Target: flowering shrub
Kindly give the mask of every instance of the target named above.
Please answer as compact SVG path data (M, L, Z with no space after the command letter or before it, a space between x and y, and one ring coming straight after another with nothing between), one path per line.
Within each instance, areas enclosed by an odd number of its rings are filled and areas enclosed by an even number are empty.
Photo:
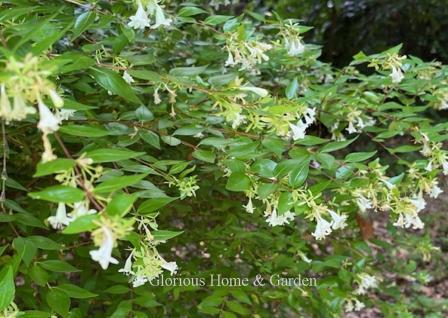
M381 249L392 250L394 242L374 235L370 219L382 220L390 233L414 233L422 263L439 251L428 240L418 241L425 229L422 218L427 202L442 194L441 175L448 174L448 152L443 149L448 127L438 113L448 107L448 68L436 62L424 62L416 57L400 55L400 45L375 55L357 54L349 66L337 70L319 60L320 47L303 42L302 37L310 28L268 12L262 14L248 10L240 16L225 15L218 1L181 3L153 0L119 1L6 1L0 10L1 74L0 116L2 120L3 149L0 280L0 317L179 317L209 315L221 316L286 317L293 316L330 317L374 307L380 308L386 317L412 317L404 299L392 298L394 285L381 262ZM227 288L203 283L210 274L231 277L295 277L306 274L318 278L318 284L311 288L281 284ZM191 278L190 283L155 286L166 278ZM430 279L420 273L417 280L424 285Z

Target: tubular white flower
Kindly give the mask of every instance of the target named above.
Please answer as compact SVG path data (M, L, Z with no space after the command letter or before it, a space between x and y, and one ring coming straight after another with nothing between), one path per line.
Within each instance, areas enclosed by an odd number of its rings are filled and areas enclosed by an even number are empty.
M118 270L118 272L124 273L126 275L134 275L134 272L132 271L132 267L133 251L131 251L131 252L127 259L126 259L124 267Z
M430 196L432 198L436 198L444 191L438 186L438 182L436 179L431 189Z
M60 110L59 111L57 115L61 122L63 120L67 120L72 117L74 117L73 116L76 111L77 110L65 108Z
M367 212L365 211L372 208L372 204L371 200L368 199L362 195L360 195L356 198L356 202L358 206L359 207L361 212Z
M51 88L48 92L51 99L55 107L59 108L63 106L64 102L62 98L58 95L56 91L52 89Z
M332 232L331 228L332 224L320 216L316 216L316 222L317 222L315 230L312 234L312 236L314 236L316 240L321 240L323 239Z
M125 81L126 82L129 84L131 84L135 82L132 76L126 71L124 71L122 77Z
M346 221L348 217L347 215L343 214L340 215L331 210L328 210L332 218L332 227L334 230L341 229L345 228L347 226Z
M40 119L37 126L43 133L48 133L46 134L52 133L58 130L59 129L60 119L50 111L50 110L39 98L38 102L38 106Z
M140 1L138 1L138 7L136 12L135 15L130 17L130 21L128 22L128 26L133 28L142 30L145 28L150 26L150 21L148 17L148 14Z
M86 201L75 202L74 205L72 212L71 210L70 216L74 219L78 218L85 215L98 213L97 212L95 209L89 209L88 202Z
M275 208L267 218L266 217L266 222L271 226L279 226L290 223L290 221L294 220L295 214L288 211L279 216Z
M163 9L158 5L156 5L154 11L155 9L155 24L150 28L155 29L161 26L169 26L172 22L172 20L168 18L166 18Z
M295 37L288 39L287 37L285 40L285 47L289 56L296 56L302 54L305 50L305 46L299 37Z
M67 216L66 211L66 207L64 203L58 203L58 207L55 216L51 216L47 219L51 226L55 229L61 229L69 224L72 220L71 218Z
M102 228L103 236L103 240L99 249L90 251L89 253L93 261L97 261L104 270L106 270L111 262L113 264L118 264L118 260L111 256L112 253L114 242L113 236L111 231L108 227L104 226Z
M416 207L417 211L418 212L422 210L426 207L426 202L423 197L422 194L411 199L411 203Z
M4 118L7 123L12 119L11 116L12 111L11 104L9 100L9 98L6 92L5 86L3 83L1 86L0 94L1 92L0 99L0 116Z
M226 68L228 66L234 66L236 64L232 54L229 50L228 52L228 57L225 63Z
M400 83L404 77L403 73L400 67L394 66L393 68L392 66L392 71L390 75L393 83Z
M172 276L173 275L176 274L177 270L178 270L178 266L177 266L176 262L166 262L166 261L162 259L163 263L161 265L162 268L170 272Z
M366 294L368 289L372 288L376 288L378 284L376 279L375 276L370 275L366 273L360 273L362 274L358 274L358 287L355 291L354 293L358 295L361 295Z
M13 112L12 116L14 120L20 120L18 121L25 119L28 114L32 114L36 113L36 109L33 107L27 105L24 99L21 95L15 95L13 99Z
M248 202L245 206L244 204L243 206L245 209L247 213L253 214L254 210L253 204L252 202L252 198L249 198Z
M132 280L132 284L134 288L144 285L148 280L146 276L142 275L143 276L134 276Z
M308 126L300 120L299 120L296 125L290 124L289 125L290 129L291 127L291 134L292 138L295 142L295 140L303 139L305 136L305 132Z

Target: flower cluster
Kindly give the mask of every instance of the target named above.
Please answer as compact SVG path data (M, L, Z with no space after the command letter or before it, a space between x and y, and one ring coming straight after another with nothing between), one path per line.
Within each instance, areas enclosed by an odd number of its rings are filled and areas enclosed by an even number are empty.
M280 34L283 38L284 46L289 56L296 56L302 54L305 50L305 45L302 40L300 27L297 23L293 23L290 19L283 27Z
M131 16L128 24L131 28L142 30L148 27L152 29L156 29L162 26L167 26L171 25L172 21L170 18L166 18L164 11L161 5L159 0L136 0L137 8L135 15ZM150 17L155 19L154 24L151 24L151 20Z
M54 160L56 157L53 153L50 141L49 142L48 135L57 131L62 120L68 118L73 112L73 110L62 110L63 100L56 91L54 85L48 78L52 73L44 68L41 60L33 55L29 54L21 61L17 61L13 56L8 60L5 68L9 75L5 81L0 85L0 116L8 123L12 121L19 121L23 120L30 114L36 114L36 109L29 104L37 104L39 116L39 121L37 127L43 134L42 138L43 142L44 150L42 157L43 162ZM49 97L56 109L54 114L44 102L45 97ZM10 99L13 100L12 104Z
M240 70L245 70L254 71L257 64L268 61L269 57L266 55L266 51L270 50L272 47L272 45L257 40L249 39L242 39L238 33L230 33L226 40L226 45L225 47L228 53L228 57L225 63L225 66L233 66L240 65Z

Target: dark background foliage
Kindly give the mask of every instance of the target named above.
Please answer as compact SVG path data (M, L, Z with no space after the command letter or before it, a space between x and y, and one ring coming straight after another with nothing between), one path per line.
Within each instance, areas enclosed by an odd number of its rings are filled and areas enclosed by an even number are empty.
M379 52L403 42L403 53L417 56L426 60L431 60L435 59L445 63L448 61L448 0L313 0L304 0L300 1L288 0L266 1L265 5L276 11L284 18L301 18L305 24L315 28L307 34L307 41L323 45L323 60L330 62L337 66L347 65L351 60L352 56L360 51L370 54Z

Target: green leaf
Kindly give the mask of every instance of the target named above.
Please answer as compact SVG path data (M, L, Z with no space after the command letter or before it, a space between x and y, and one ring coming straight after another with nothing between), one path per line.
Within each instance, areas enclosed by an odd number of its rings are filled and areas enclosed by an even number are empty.
M289 173L288 180L290 185L295 188L300 187L306 180L308 176L309 168L309 162L310 161L306 160L298 166Z
M15 291L15 287L13 269L11 265L5 265L0 272L0 311L2 311L8 307L14 299Z
M207 18L204 22L204 23L215 26L223 23L232 18L233 18L233 16L219 15L208 16Z
M101 137L109 135L109 131L100 126L78 125L68 125L60 127L59 131L66 134L74 136L85 137Z
M204 13L207 13L207 11L197 7L184 7L180 9L177 15L177 16L182 17L188 17Z
M95 163L114 162L134 158L146 154L143 152L137 152L125 149L106 148L98 149L86 152L85 155L86 158L91 158Z
M135 114L138 120L141 121L150 121L154 119L154 115L153 114L147 107L142 105L135 110Z
M88 11L81 14L76 18L73 30L72 42L75 39L91 26L94 21L95 21L96 15L95 11L91 10L93 11Z
M388 148L388 150L392 153L405 153L417 151L421 149L421 146L413 145L404 145L394 148Z
M294 78L288 85L286 88L285 94L288 99L292 99L296 96L298 88L298 83L297 78Z
M155 198L149 199L145 201L140 205L138 209L138 213L146 214L149 213L153 212L157 210L177 199L178 198L170 197L163 197L159 198Z
M107 206L105 210L108 215L115 216L115 215L123 217L124 216L130 211L133 205L137 198L138 198L136 194L128 195L130 194L120 193L122 194L115 195L112 200Z
M22 237L18 237L13 240L13 246L15 250L16 250L19 257L24 262L26 266L29 266L32 260L37 252L37 248L34 243L26 238Z
M63 273L68 272L78 272L82 271L80 270L68 263L64 261L58 260L47 260L45 261L39 262L37 263L45 269L46 269L50 271Z
M361 162L366 160L374 156L377 152L378 151L374 151L372 152L357 152L348 154L345 158L345 161L348 162Z
M322 147L320 151L321 153L330 152L345 148L357 139L357 137L352 139L343 141L337 141L326 144L324 147Z
M78 233L91 231L99 227L99 222L100 216L97 214L87 214L89 215L84 215L77 218L68 225L62 232L64 234L74 234Z
M40 177L57 173L59 173L67 171L71 169L75 166L75 162L73 159L69 159L57 158L57 159L43 163L41 162L38 163L36 169L36 173L32 176L35 177Z
M70 307L70 299L67 294L60 290L55 288L51 289L50 290L46 296L46 300L51 309L55 311L58 314L64 317L68 316L68 314Z
M216 156L215 156L214 152L211 151L198 149L199 150L195 150L192 154L193 157L199 160L201 160L210 163L214 163L215 161Z
M170 70L169 74L173 76L188 77L193 77L198 75L202 73L206 70L207 66L202 66L198 67L182 67L174 68Z
M160 144L160 140L159 135L155 133L152 131L144 129L140 129L139 132L140 137L147 143L155 148L160 150L161 149Z
M57 203L59 202L68 203L73 203L81 201L84 199L84 192L79 189L68 186L61 185L53 186L44 189L44 190L37 192L32 192L27 194L34 199L44 200Z
M148 175L146 174L137 174L139 175L121 176L112 178L105 181L96 186L93 192L96 193L108 193L127 187L132 185L140 181L145 177Z
M179 235L183 233L183 231L175 231L161 230L157 230L152 232L151 233L155 240L162 241L166 241Z
M94 297L99 296L87 290L72 284L61 284L54 288L62 291L67 295L72 298L76 298L81 299Z
M91 73L95 79L97 83L105 89L114 93L135 104L140 104L141 102L130 86L123 79L119 74L111 70L103 68L92 68Z
M241 172L233 172L228 179L226 186L226 189L230 191L240 192L249 190L251 186L251 183L250 178L245 175L245 173Z
M175 137L171 136L162 136L161 139L167 144L171 146L176 146L180 144L181 144L181 140Z

